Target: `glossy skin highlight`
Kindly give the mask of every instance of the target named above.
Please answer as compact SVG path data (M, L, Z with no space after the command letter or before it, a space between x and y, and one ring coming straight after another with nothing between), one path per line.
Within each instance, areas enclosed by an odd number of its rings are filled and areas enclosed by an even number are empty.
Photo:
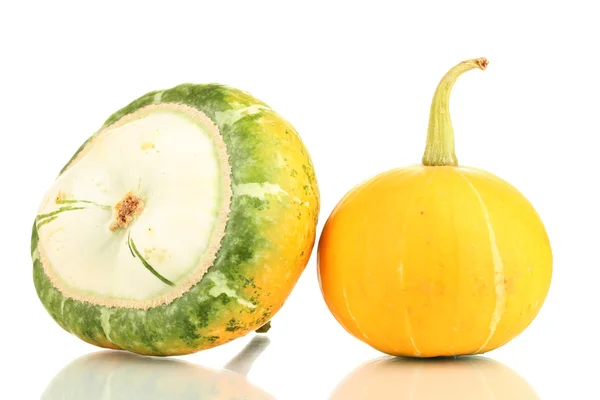
M549 290L552 270L552 254L548 238L540 218L526 198L510 184L485 171L463 167L432 167L416 165L381 174L355 188L341 200L326 223L320 239L318 257L320 285L326 302L335 317L348 332L382 352L398 356L427 357L484 353L505 344L525 329L537 315Z

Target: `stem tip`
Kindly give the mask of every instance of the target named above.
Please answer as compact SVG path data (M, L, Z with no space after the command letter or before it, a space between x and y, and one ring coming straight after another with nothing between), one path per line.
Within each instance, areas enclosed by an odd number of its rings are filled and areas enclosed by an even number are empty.
M485 70L487 67L489 63L487 59L484 57L483 57L476 60L478 66L481 70Z

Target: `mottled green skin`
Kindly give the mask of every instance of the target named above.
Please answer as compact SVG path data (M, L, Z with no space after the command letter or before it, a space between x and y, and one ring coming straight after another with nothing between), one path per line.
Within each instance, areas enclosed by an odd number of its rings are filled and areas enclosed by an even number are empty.
M185 354L224 343L258 328L268 321L281 305L263 300L270 295L271 287L257 287L254 278L262 273L261 253L276 251L263 233L287 227L277 227L279 216L269 212L271 198L263 200L254 197L233 195L225 236L215 261L208 273L218 271L225 275L228 286L240 293L252 294L244 298L257 308L246 307L224 294L214 297L208 293L215 284L205 277L188 292L171 303L144 310L104 307L63 297L62 293L52 285L42 266L37 253L38 234L34 224L31 245L34 282L39 298L53 319L63 328L89 343L104 347L119 348L142 354L163 355ZM217 124L227 146L234 185L250 182L277 182L277 176L285 166L277 167L273 152L281 140L268 132L268 127L260 122L264 116L279 118L271 109L261 110L257 113L243 117L232 124L225 122L219 123L215 115L232 109L264 104L246 93L229 87L215 84L196 85L184 84L162 92L160 102L181 103L198 108ZM319 193L312 164L306 149L300 146L295 157L303 157L303 191L318 205ZM318 206L313 209L305 230L297 235L306 235L306 246L294 250L296 259L306 262L314 244L314 231L318 215ZM126 115L156 101L155 90L134 101L108 118L103 127L110 125ZM109 340L102 325L102 313L110 312ZM291 203L282 208L282 212L292 212L291 200L285 200ZM284 134L297 135L290 124ZM293 286L298 277L292 274ZM291 170L290 177L298 173Z

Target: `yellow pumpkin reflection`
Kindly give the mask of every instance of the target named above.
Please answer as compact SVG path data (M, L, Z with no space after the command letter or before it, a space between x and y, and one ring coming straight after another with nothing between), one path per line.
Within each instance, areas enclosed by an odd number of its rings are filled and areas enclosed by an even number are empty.
M330 400L384 400L388 399L433 400L441 399L448 400L480 400L484 399L505 400L540 400L531 386L520 376L510 368L496 361L479 356L467 356L469 357L434 359L411 359L384 357L365 363L353 371L339 384L331 395Z

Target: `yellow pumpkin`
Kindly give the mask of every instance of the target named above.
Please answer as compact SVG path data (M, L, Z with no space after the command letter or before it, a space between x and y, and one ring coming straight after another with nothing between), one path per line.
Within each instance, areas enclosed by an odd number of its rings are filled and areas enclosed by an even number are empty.
M318 272L322 293L330 310L340 324L351 334L382 352L400 356L429 357L484 353L503 345L522 332L536 317L549 291L552 272L552 251L544 225L533 206L518 190L502 179L484 170L459 165L454 152L454 134L448 109L450 93L454 83L463 72L476 68L485 69L488 60L481 58L464 61L452 68L440 81L432 100L426 148L422 163L381 173L351 190L337 205L326 222L318 245Z
M506 400L540 400L535 390L520 376L510 368L496 361L483 357L463 357L456 360L446 359L435 362L420 360L384 357L365 363L349 374L334 390L329 399L334 400L441 399L479 400L483 399Z

